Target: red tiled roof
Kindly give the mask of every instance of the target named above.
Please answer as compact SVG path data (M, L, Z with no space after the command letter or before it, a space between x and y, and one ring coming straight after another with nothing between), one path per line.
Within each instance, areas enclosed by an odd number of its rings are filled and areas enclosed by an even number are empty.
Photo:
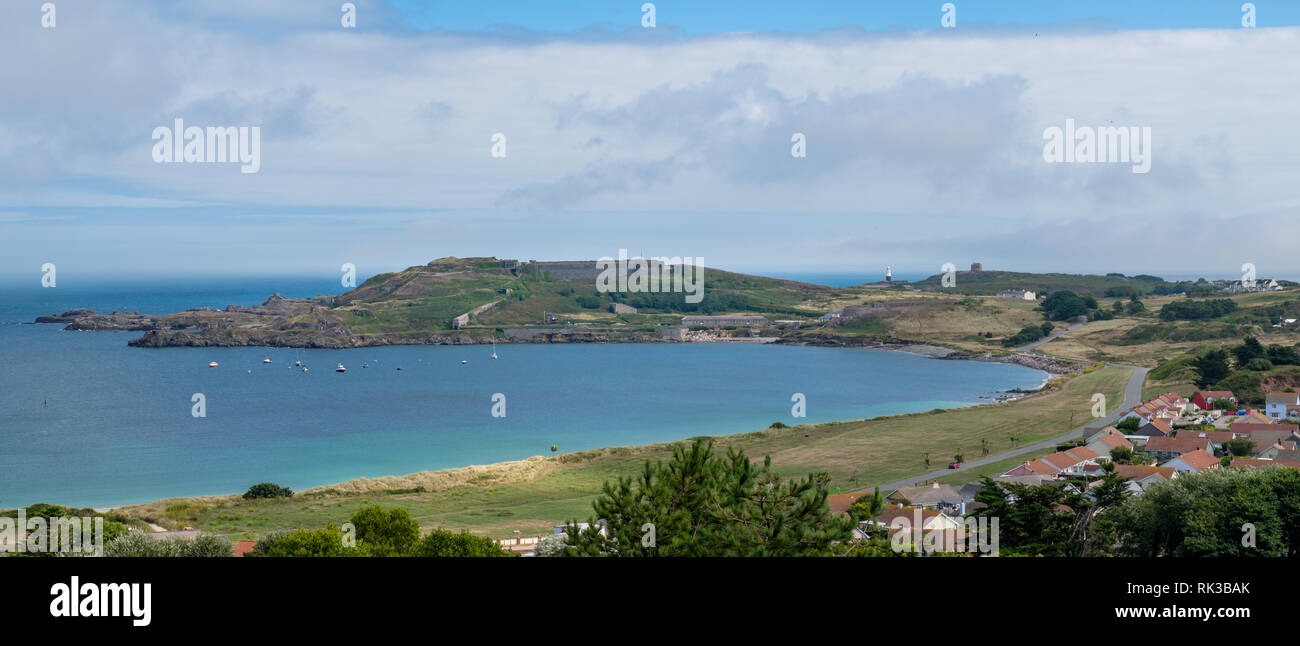
M1171 467L1167 467L1140 465L1117 465L1115 467L1115 473L1120 476L1135 480L1139 480L1155 474L1165 480L1171 479L1175 470Z
M1191 437L1169 437L1153 436L1147 442L1143 450L1150 452L1158 452L1182 454L1200 449L1206 449L1210 443L1207 438Z
M253 540L237 540L234 545L234 556L238 557L242 557L247 553L253 550L257 542Z
M1204 450L1196 450L1177 456L1182 462L1198 470L1206 470L1215 468L1220 466L1220 460Z
M832 494L827 497L829 507L832 514L836 515L845 513L859 498L868 497L874 495L874 492L858 492L856 493Z

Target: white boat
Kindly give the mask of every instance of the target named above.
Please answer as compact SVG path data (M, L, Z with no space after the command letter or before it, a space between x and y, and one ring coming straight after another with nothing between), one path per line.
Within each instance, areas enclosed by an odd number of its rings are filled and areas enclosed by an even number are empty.
M468 363L468 361L466 360L461 360L461 364L463 365Z
M490 356L491 359L497 359L499 358L497 353L495 349L495 343L493 340L493 351L491 355Z
M336 366L335 371L335 372L339 372L341 373L346 372L346 369L341 363Z
M272 363L272 360L268 358L264 358L263 362L261 363L268 364Z
M213 361L208 364L209 369L210 368L216 368L220 365L215 361Z

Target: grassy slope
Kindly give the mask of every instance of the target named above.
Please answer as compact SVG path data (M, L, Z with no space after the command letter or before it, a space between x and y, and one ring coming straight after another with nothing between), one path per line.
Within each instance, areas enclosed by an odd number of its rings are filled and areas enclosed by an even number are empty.
M1010 449L1009 433L1021 433L1020 445L1063 433L1087 420L1092 393L1103 392L1111 403L1121 401L1128 370L1104 368L1066 379L1061 388L1015 402L944 411L762 431L717 438L719 448L740 447L755 460L770 454L778 471L787 476L802 476L813 471L829 472L834 490L845 491L926 471L922 455L929 451L933 465L943 464L957 449L971 457L980 455L980 439L986 439L992 452ZM586 518L603 481L636 473L645 459L665 459L671 455L671 444L598 450L543 459L541 467L517 475L483 473L443 483L434 491L419 493L384 493L382 489L367 493L319 496L301 495L285 500L247 502L234 497L206 498L211 507L192 524L199 529L240 538L255 537L277 529L324 526L344 522L360 506L370 504L405 507L425 527L466 528L483 535L506 536L516 529L526 534L544 533L555 524L574 517ZM126 512L155 519L167 500L126 509ZM412 486L417 479L388 478L388 490ZM519 463L503 465L507 471Z

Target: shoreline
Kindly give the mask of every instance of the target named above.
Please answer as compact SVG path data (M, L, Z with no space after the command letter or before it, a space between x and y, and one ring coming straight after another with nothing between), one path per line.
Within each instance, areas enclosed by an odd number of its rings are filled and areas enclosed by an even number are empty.
M362 494L423 486L431 482L444 483L430 491L436 491L447 488L447 484L466 484L470 477L491 473L524 468L539 475L555 465L585 454L630 451L644 451L688 441L696 436L643 444L596 447L551 455L535 455L517 459L433 469L417 470L402 474L389 474L374 476L361 476L340 481L306 487L294 493L293 498ZM988 401L976 402L962 406L886 414L869 417L792 425L793 428L880 421L895 418L930 414L938 411L947 412L1015 403L1044 392L1053 375L1044 371L1045 375L1040 385L1032 389L1017 389L992 391L1001 394L1015 393L1011 396L993 396ZM166 496L138 502L116 503L88 507L99 512L117 511L175 501L194 501L204 503L237 501L243 497L241 492L183 496ZM719 435L706 435L697 437L732 438L768 431L769 427ZM936 359L944 358L932 356L924 350L909 353ZM901 348L865 348L880 350L903 352ZM938 346L927 346L947 352L955 352Z

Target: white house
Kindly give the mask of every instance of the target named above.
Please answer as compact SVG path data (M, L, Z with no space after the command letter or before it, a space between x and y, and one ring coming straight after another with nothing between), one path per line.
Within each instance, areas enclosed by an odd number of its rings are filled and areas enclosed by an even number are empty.
M996 295L997 298L1006 298L1031 301L1036 300L1036 294L1031 291L1016 289L1009 289L1000 291Z
M1272 419L1284 419L1288 417L1288 409L1293 407L1300 406L1300 393L1290 392L1271 392L1266 395L1266 415Z

